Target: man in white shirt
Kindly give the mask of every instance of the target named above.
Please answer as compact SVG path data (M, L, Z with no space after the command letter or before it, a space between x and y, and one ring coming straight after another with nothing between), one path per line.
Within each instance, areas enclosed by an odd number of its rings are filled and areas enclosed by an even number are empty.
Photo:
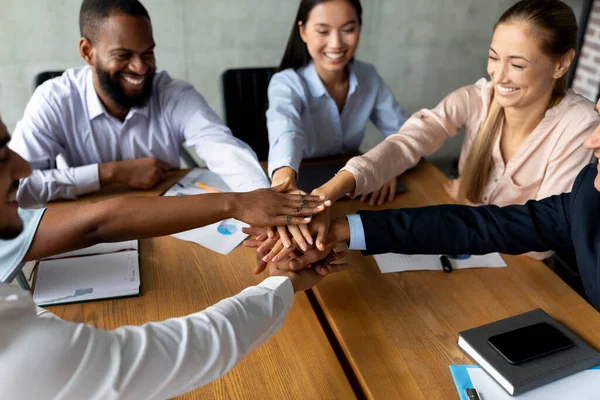
M248 191L269 186L269 182L259 164L255 154L247 144L235 138L198 92L187 82L172 79L165 71L156 72L152 26L146 8L136 0L83 0L80 13L80 54L89 66L67 70L62 76L46 82L37 88L15 130L11 148L31 164L34 170L31 176L22 182L17 196L22 205L42 204L55 199L72 199L82 194L92 192L107 184L118 183L138 188L149 188L160 182L167 170L179 167L180 148L183 143L193 147L211 170L220 175L233 191ZM69 167L57 170L56 157L61 153Z
M112 331L100 330L84 324L66 322L36 307L30 294L12 285L0 283L0 398L27 399L166 399L188 392L223 375L250 351L266 340L280 328L292 303L294 291L305 290L318 282L323 268L338 270L346 266L331 263L333 256L326 262L298 272L277 272L260 283L197 314L138 326L125 326ZM9 135L0 118L0 282L8 281L14 275L22 260L31 260L103 242L164 235L212 223L224 218L234 217L255 225L269 226L304 221L296 216L313 214L323 209L323 204L318 198L281 193L285 186L246 193L228 193L191 196L146 198L126 197L87 205L49 209L21 209L16 201L18 181L30 175L31 168L22 158L8 148Z

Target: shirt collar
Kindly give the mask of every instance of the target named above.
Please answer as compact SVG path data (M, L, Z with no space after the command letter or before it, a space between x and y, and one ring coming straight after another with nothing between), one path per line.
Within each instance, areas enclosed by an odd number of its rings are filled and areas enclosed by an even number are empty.
M354 93L358 88L359 86L357 77L353 67L353 62L348 63L349 75L349 88L348 97Z
M97 94L94 86L93 81L91 69L88 69L88 73L86 79L86 100L88 112L89 119L92 120L102 114L107 113Z
M102 114L109 115L101 101L96 91L93 83L93 79L91 69L88 69L88 73L86 79L86 99L89 118L91 121ZM132 107L126 117L126 120L130 119L134 114L139 114L148 117L148 104L143 107Z
M320 97L328 93L326 88L319 76L314 65L313 61L309 61L311 62L301 71L306 81L311 94L314 97ZM350 76L349 74L349 89L348 96L354 93L359 86L357 77L352 67L352 62L348 64Z

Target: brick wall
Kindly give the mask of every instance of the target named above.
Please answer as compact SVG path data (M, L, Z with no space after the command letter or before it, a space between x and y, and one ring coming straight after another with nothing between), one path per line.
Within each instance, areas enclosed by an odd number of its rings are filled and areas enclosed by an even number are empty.
M587 28L572 87L574 91L595 102L599 96L600 86L600 0L594 0L591 12L589 18Z

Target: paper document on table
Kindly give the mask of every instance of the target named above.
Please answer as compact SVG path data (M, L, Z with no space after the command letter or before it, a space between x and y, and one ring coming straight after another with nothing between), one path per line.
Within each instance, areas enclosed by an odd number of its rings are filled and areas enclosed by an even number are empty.
M164 196L176 196L193 195L220 192L230 192L231 190L218 174L216 174L206 169L197 168L192 170L164 193Z
M387 254L375 255L374 257L379 268L382 273L387 273L407 271L432 270L442 270L440 255L406 255L402 254L386 253ZM461 269L481 267L505 267L506 264L499 253L491 253L486 255L475 255L471 256L467 255L447 256L454 269Z
M43 260L39 263L33 298L38 305L47 305L135 295L139 295L140 281L138 255L137 250L91 256L49 260Z
M248 236L241 231L242 227L248 227L249 225L234 219L228 219L210 225L172 235L173 237L195 243L221 254L226 255L234 249Z
M600 388L600 369L590 369L570 376L540 387L516 396L511 396L481 368L468 368L467 370L472 383L474 387L479 393L482 399L489 400L560 400L567 399L590 400L599 398Z
M250 226L236 219L227 219L210 225L175 234L171 236L179 239L195 243L221 254L226 255L234 249L248 236L241 231L242 227ZM230 190L220 176L206 169L194 169L167 191L163 196L177 196L194 195L219 192L229 192Z

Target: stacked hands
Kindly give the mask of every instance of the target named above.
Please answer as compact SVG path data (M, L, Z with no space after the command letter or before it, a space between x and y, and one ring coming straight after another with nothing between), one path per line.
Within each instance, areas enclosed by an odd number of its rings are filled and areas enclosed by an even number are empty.
M254 273L258 274L264 271L270 261L269 275L283 275L303 279L308 287L312 286L328 274L347 269L348 265L343 259L347 253L343 251L337 251L333 248L339 243L349 240L349 227L345 220L330 221L329 208L332 201L328 200L323 203L323 209L302 223L291 223L266 228L255 226L243 229L244 233L251 235L250 239L243 242L245 246L257 249L258 258ZM306 197L316 196L320 199L325 198L313 192L310 196L294 187L286 190L287 194Z

